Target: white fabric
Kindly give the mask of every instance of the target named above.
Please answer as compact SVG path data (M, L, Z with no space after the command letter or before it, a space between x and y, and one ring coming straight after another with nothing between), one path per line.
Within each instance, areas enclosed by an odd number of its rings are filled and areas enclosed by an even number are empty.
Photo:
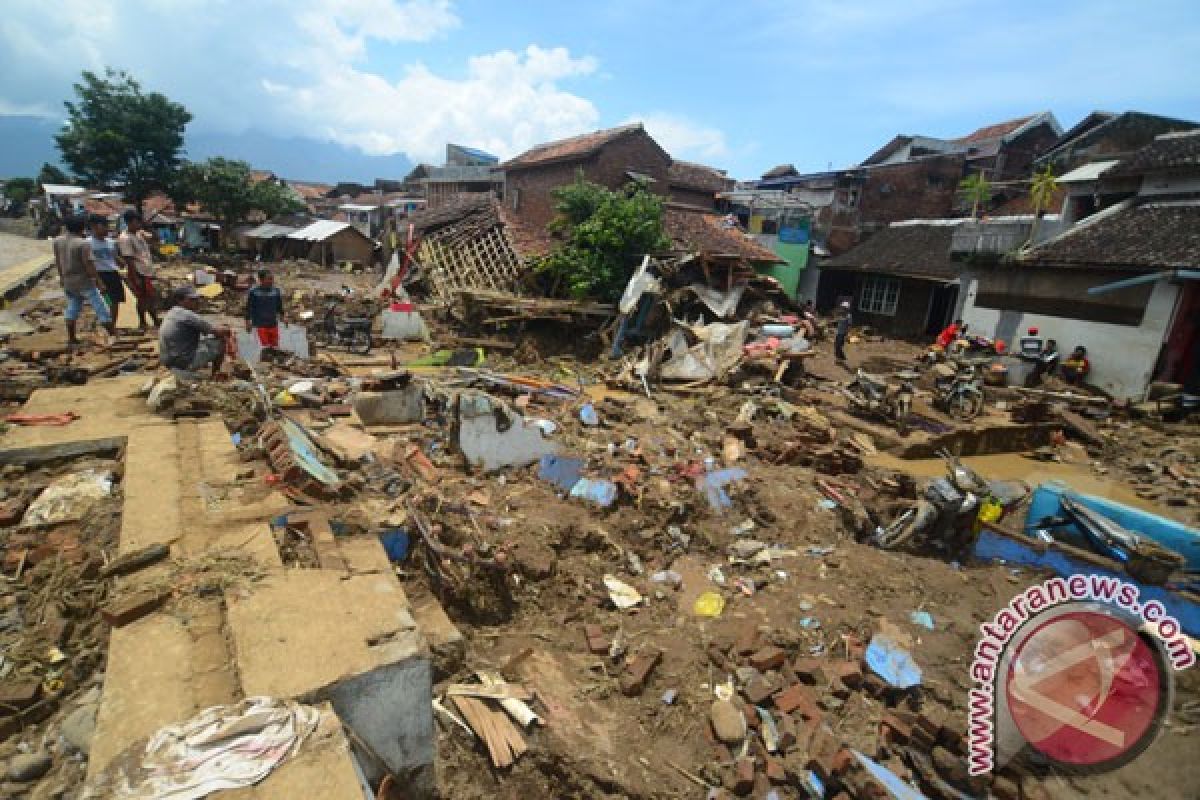
M183 724L163 727L147 744L140 763L135 763L115 781L115 791L111 796L120 800L197 800L218 791L251 786L266 778L277 766L295 754L306 737L316 729L323 712L313 707L267 697L253 697L235 705L210 707Z

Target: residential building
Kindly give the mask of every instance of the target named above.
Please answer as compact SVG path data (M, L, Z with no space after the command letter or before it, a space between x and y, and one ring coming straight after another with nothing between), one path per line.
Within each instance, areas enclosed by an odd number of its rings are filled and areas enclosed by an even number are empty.
M689 161L673 160L668 169L669 198L675 202L711 211L720 210L720 194L733 188L735 182L722 170Z
M1063 351L1080 344L1088 348L1093 367L1091 383L1116 397L1139 397L1151 380L1169 380L1196 387L1200 369L1200 284L1200 130L1164 134L1115 164L1106 159L1071 171L1062 217L1070 223L1062 232L1014 254L1000 245L989 255L980 247L970 254L961 276L963 292L961 317L976 330L1010 342L1035 326L1043 337L1056 339ZM1079 196L1089 193L1102 200L1089 208L1080 205Z
M666 196L669 191L668 173L672 158L646 131L640 122L539 145L500 165L504 178L504 198L506 205L528 224L543 227L555 217L553 191L574 181L577 175L614 190L633 180L644 182L651 192Z
M497 197L502 197L504 177L496 168L498 157L478 149L447 143L445 165L441 167L422 165L418 168L421 172L420 182L427 208L436 208L446 204L458 194L489 193Z
M1141 112L1115 113L1095 110L1061 136L1057 142L1037 159L1036 166L1040 168L1049 166L1055 174L1061 175L1083 164L1104 160L1119 160L1129 156L1152 142L1161 134L1200 128L1200 123Z

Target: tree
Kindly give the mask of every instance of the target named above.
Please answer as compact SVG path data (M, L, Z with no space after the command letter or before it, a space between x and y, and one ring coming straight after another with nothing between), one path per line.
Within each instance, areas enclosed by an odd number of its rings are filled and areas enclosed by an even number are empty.
M563 289L575 298L592 297L605 302L618 298L643 255L667 249L670 243L664 232L662 223L663 207L661 199L647 191L642 185L632 183L615 192L584 180L581 173L574 183L554 191L558 215L549 228L566 236L565 245L536 264L537 271L552 278L555 292Z
M43 186L47 184L68 185L72 183L72 178L65 173L62 169L45 161L42 166L37 176L36 181L39 186Z
M166 187L180 162L184 141L184 130L193 117L183 106L156 92L143 93L140 84L127 73L107 69L104 78L89 71L82 72L82 82L74 85L76 100L65 102L69 122L56 139L65 163L84 182L95 186L122 185L127 199L138 207L152 189Z
M990 203L992 191L991 184L982 173L973 173L962 180L959 185L959 190L972 204L972 218L979 219L981 206L985 208Z
M18 205L23 205L28 202L36 190L35 182L31 178L25 177L17 177L6 180L3 185L4 196Z
M216 157L200 163L188 163L181 166L172 182L168 186L168 194L176 205L177 212L182 212L188 203L197 202L219 221L223 241L235 225L246 220L252 211L259 211L270 217L302 210L303 204L285 187L266 181L255 184L252 178L250 165L245 162Z
M1031 180L1030 194L1035 214L1028 244L1032 244L1035 240L1040 221L1058 189L1056 178L1051 167L1047 166L1044 171L1034 173Z

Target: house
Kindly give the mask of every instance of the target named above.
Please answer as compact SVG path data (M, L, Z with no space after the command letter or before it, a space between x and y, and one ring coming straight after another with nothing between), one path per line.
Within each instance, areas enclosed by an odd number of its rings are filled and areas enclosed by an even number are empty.
M614 190L633 180L643 182L650 191L665 196L669 193L668 170L673 160L646 131L640 122L539 145L500 165L504 178L504 202L528 224L543 227L555 217L553 190L572 183L580 173L585 179Z
M722 201L757 243L770 250L782 260L777 263L759 266L757 270L778 280L785 293L795 302L802 297L813 297L817 288L815 271L809 268L812 246L811 240L813 206L803 199L803 194L773 190L749 189L735 189L722 193Z
M830 308L846 298L852 303L855 324L869 325L875 330L897 337L925 337L938 332L953 318L957 302L959 274L963 265L951 259L951 241L956 227L966 222L963 218L935 220L911 220L892 223L846 253L834 257L823 264L816 303L821 308Z
M1055 174L1063 174L1083 164L1101 160L1119 160L1129 156L1152 142L1161 134L1200 128L1200 123L1141 112L1116 113L1095 111L1064 133L1054 145L1036 160L1037 168L1050 167Z
M669 203L664 211L663 224L665 232L671 240L674 249L696 255L703 261L743 264L752 268L784 262L778 255L761 245L740 228L735 217L707 212L693 207Z
M489 193L499 198L503 193L503 175L496 169L498 158L479 149L448 143L446 147L445 165L441 167L422 165L416 169L422 171L420 178L414 178L416 170L406 180L418 180L422 188L427 208L436 208L449 202L457 194Z
M327 266L335 266L349 261L367 268L375 263L375 242L347 222L331 220L318 220L287 234L283 252L290 257L301 258Z
M1090 382L1116 397L1140 397L1151 380L1171 380L1197 388L1200 352L1200 285L1200 130L1164 134L1120 161L1103 160L1068 172L1069 185L1083 184L1097 196L1117 201L1082 214L1069 189L1062 216L1072 222L1064 231L1011 257L997 252L990 260L978 252L964 268L962 318L975 329L1011 342L1032 326L1044 337L1056 339L1064 351L1080 344L1088 348L1093 367Z
M733 188L734 181L728 178L725 171L697 163L675 159L668 168L669 197L673 202L693 206L711 211L719 210L719 194Z

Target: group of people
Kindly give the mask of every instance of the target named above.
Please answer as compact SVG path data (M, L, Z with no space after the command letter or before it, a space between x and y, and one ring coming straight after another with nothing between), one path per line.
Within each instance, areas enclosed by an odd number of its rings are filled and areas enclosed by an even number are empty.
M77 322L85 303L92 307L97 319L110 335L115 335L115 325L120 304L125 300L125 285L129 287L136 300L140 328L145 331L148 321L156 328L159 324L155 284L155 267L140 214L131 210L124 214L125 229L115 240L110 238L108 220L101 216L71 216L65 220L63 232L53 240L53 254L66 299L65 318L69 346L78 347Z
M110 238L107 218L100 216L67 216L62 233L52 243L55 262L65 296L64 315L68 347L79 347L77 324L85 304L91 306L98 322L111 337L116 337L116 319L128 285L136 301L140 331L158 327L160 364L173 370L191 374L209 366L214 377L219 373L233 336L231 327L210 322L198 313L201 297L190 284L172 291L169 310L160 321L154 263L141 215L131 209L122 216L126 227L115 240ZM283 297L269 269L257 272L257 283L248 292L244 319L247 332L255 332L262 348L279 348L280 339L279 325L285 322Z

